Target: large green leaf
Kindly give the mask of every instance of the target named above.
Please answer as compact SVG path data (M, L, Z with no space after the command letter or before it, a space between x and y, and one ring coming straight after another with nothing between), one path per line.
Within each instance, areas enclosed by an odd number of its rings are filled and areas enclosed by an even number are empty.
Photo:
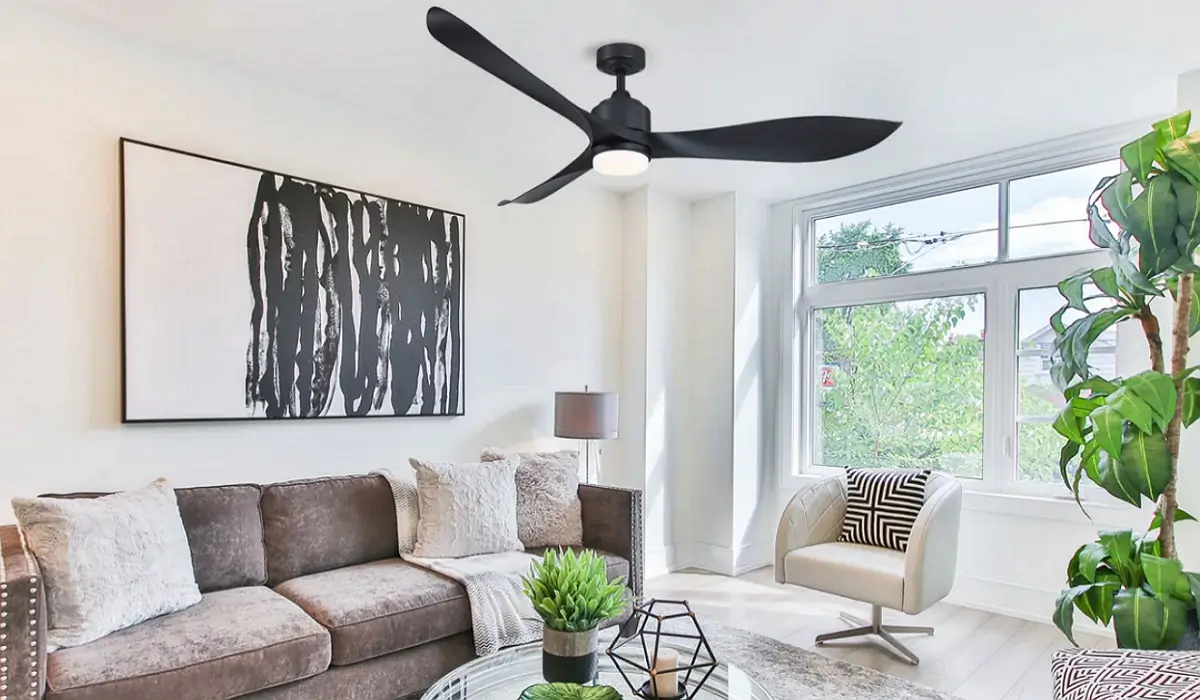
M1133 485L1137 492L1155 501L1169 482L1171 471L1171 460L1166 441L1162 433L1146 433L1131 426L1127 426L1122 450L1117 469L1121 474L1120 478L1123 483Z
M1098 408L1091 413L1089 417L1094 431L1091 439L1096 441L1100 448L1107 452L1111 457L1119 459L1123 446L1126 420L1122 415L1110 406L1106 405Z
M1119 644L1124 648L1139 649L1170 649L1177 645L1186 628L1187 604L1171 597L1166 603L1140 587L1120 591L1114 597L1113 618Z
M1123 387L1137 395L1151 410L1156 418L1155 422L1161 430L1165 429L1167 424L1174 417L1177 401L1177 391L1174 382L1165 374L1151 370L1147 370L1126 379L1123 383Z
M1091 278L1092 271L1085 271L1069 276L1058 283L1057 287L1061 295L1066 299L1068 307L1087 313L1088 309L1084 303L1084 286Z
M1146 580L1152 592L1161 600L1165 602L1174 595L1177 586L1182 576L1182 564L1176 559L1150 555L1142 555L1141 561Z
M1172 173L1170 179L1177 203L1177 213L1179 223L1185 235L1190 239L1200 235L1200 188L1181 176Z
M1101 452L1097 465L1098 477L1094 480L1102 488L1112 496L1137 507L1141 507L1142 503L1141 494L1133 479L1134 475L1128 470L1122 469L1121 463L1106 452Z
M1163 145L1161 150L1167 165L1184 176L1194 186L1200 187L1200 130L1171 141Z
M1182 419L1185 426L1189 427L1200 418L1200 378L1190 377L1184 380L1183 389L1183 398Z
M1077 599L1085 594L1096 585L1091 583L1074 586L1064 590L1056 601L1053 619L1054 623L1073 644L1078 646L1073 636L1073 614Z
M1089 208L1089 240L1098 247L1108 249L1116 249L1118 245L1117 241L1109 229L1107 223L1100 214L1099 207L1093 204Z
M1109 249L1110 260L1117 277L1119 285L1133 296L1145 295L1162 296L1163 292L1144 275L1129 257L1127 252L1116 249Z
M587 686L571 683L543 683L527 687L519 696L519 700L621 700L621 693L614 688L606 685Z
M1101 334L1116 323L1133 314L1134 310L1127 307L1109 307L1081 318L1072 323L1056 341L1061 349L1064 360L1077 375L1084 379L1089 377L1088 357L1092 345Z
M1104 397L1109 395L1119 389L1118 385L1099 376L1095 376L1085 380L1081 381L1066 388L1063 393L1065 398L1069 400L1081 395L1083 391L1089 391L1091 397Z
M1081 448L1081 443L1068 439L1060 450L1060 475L1064 485L1070 487L1072 479L1067 468L1079 453ZM1082 468L1076 471L1076 480L1078 479L1078 475Z
M1144 432L1152 432L1154 428L1154 412L1140 397L1123 386L1106 398L1106 405L1115 410Z
M1158 138L1156 132L1149 132L1140 138L1123 146L1120 150L1120 156L1131 174L1138 182L1144 185L1147 181L1157 155L1158 145Z
M1091 272L1090 277L1093 283L1102 293L1111 298L1120 301L1122 298L1115 271L1110 267L1104 267L1095 269Z
M1175 516L1174 520L1177 522L1186 521L1195 521L1196 518L1183 509L1176 507ZM1160 527L1162 522L1162 518L1161 513L1156 511L1148 530L1154 530Z
M1169 177L1155 177L1150 179L1142 191L1133 201L1129 209L1130 222L1127 229L1140 243L1138 268L1146 277L1151 278L1171 267L1182 254L1176 240L1175 231L1178 215L1176 196Z
M1127 169L1114 179L1103 191L1100 199L1111 220L1124 230L1131 227L1132 217L1130 211L1134 197L1133 192L1133 173Z
M1096 582L1099 567L1107 561L1110 555L1106 547L1101 542L1093 542L1085 545L1078 550L1076 554L1078 573L1086 580L1092 583Z
M1082 433L1083 423L1077 415L1074 408L1068 403L1059 412L1056 416L1052 424L1052 428L1061 435L1071 441L1082 445L1085 441Z
M1160 147L1173 140L1184 137L1187 133L1190 124L1191 114L1190 110L1186 110L1160 121L1155 122L1152 126L1157 136L1157 142Z
M1120 578L1123 586L1130 587L1141 585L1141 574L1134 562L1133 543L1134 539L1132 530L1125 530L1101 531L1098 536L1099 542L1105 548L1109 555L1108 561L1110 566Z

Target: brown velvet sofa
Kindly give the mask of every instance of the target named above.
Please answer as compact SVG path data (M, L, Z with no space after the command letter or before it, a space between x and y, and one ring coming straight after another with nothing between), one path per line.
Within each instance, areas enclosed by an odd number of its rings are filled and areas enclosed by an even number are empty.
M48 700L223 700L240 697L256 700L392 700L419 692L445 673L475 656L466 592L457 582L399 560L393 494L383 478L372 476L346 476L261 485L236 485L178 489L177 496L203 601L191 608L145 622L82 646L45 653L46 601L37 565L16 525L0 528L0 700L44 697ZM585 484L578 489L583 504L584 544L605 554L610 577L625 575L634 594L641 595L641 492Z

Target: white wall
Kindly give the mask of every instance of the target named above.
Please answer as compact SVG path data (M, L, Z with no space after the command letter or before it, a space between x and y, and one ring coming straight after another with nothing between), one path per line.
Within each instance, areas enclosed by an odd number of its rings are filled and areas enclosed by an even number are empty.
M139 45L0 0L0 311L0 499L57 490L125 488L162 475L181 485L282 479L312 475L361 472L416 456L469 459L484 445L527 446L551 441L553 391L574 387L615 388L620 377L620 213L617 195L577 185L536 206L496 208L495 202L532 184L503 176L504 165L455 151L455 134L408 130L402 120L323 103L157 47ZM117 139L122 135L463 212L466 216L466 417L448 419L383 419L264 423L120 426L119 188ZM239 279L213 279L213 285L238 285ZM203 201L187 216L204 216Z

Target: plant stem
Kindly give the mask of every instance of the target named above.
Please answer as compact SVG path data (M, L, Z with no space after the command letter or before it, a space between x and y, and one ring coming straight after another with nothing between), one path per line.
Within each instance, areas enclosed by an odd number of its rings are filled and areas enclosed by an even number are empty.
M1151 369L1158 372L1164 372L1163 343L1158 319L1151 310L1148 304L1143 304L1136 314L1140 321L1148 344L1151 364Z
M1171 463L1170 477L1161 495L1159 508L1162 518L1159 536L1161 556L1171 558L1177 557L1175 544L1174 525L1177 506L1176 497L1178 473L1178 459L1184 397L1183 393L1184 381L1183 375L1186 368L1189 349L1190 316L1193 294L1194 276L1190 272L1179 276L1172 330L1172 344L1171 373L1174 378L1177 394L1177 403L1175 413L1168 425L1165 435ZM1159 354L1161 359L1161 339Z

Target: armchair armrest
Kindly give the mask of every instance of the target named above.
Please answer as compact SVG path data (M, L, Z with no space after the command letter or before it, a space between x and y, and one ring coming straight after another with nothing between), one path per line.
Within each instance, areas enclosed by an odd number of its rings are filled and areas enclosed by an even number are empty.
M903 611L912 614L920 612L948 595L953 586L956 568L962 499L962 487L956 478L947 474L935 474L928 486L928 494L911 532L905 559L905 581L903 603Z
M589 484L580 484L578 491L582 506L583 536L583 546L609 552L626 558L631 565L627 584L637 598L643 594L643 538L642 491Z
M796 549L817 544L836 541L841 532L847 501L847 490L844 478L837 476L831 476L802 489L795 494L783 512L778 526L775 544L775 580L780 583L785 583L784 557L790 552Z
M0 660L0 695L12 698L40 698L44 695L46 651L45 644L46 616L45 593L40 570L19 528L14 525L0 526L0 614Z

